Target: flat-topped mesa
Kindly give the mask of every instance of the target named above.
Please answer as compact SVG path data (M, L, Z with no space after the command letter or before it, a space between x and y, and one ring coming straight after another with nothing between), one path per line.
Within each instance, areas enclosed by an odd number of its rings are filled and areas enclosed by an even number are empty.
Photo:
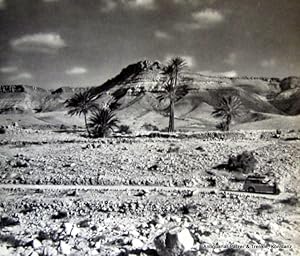
M0 85L0 92L3 93L20 93L25 91L25 87L22 85Z
M38 91L45 92L49 90L41 88L40 87L28 85L24 85L18 84L20 85L0 85L0 93L22 93L28 91Z

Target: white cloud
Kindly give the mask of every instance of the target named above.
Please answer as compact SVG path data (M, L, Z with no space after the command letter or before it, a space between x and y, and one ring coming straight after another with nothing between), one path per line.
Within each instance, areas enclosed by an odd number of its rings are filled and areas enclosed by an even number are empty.
M237 54L233 52L229 54L224 60L225 63L229 65L234 66L236 64L237 60Z
M186 5L190 5L194 7L198 7L199 6L212 4L217 1L215 0L174 0L172 1L176 4Z
M260 65L262 66L260 67L267 68L271 68L276 66L276 60L273 58L270 59L261 61Z
M102 4L101 11L104 12L108 12L112 11L117 8L117 2L116 2L113 0L102 0Z
M213 27L223 22L225 18L224 19L224 15L220 12L216 10L212 9L205 9L205 10L194 12L191 15L191 20L187 22L180 22L176 24L175 23L175 28L181 31L191 30L204 29L208 29Z
M164 62L168 63L171 59L177 56L181 57L186 63L189 68L191 68L195 66L196 66L196 62L194 57L193 56L185 55L177 55L167 54L165 57L165 58Z
M87 69L83 67L74 67L72 68L68 70L67 69L65 73L69 75L79 75L87 73Z
M214 24L222 22L224 18L222 14L219 11L211 9L204 9L206 10L192 13L192 18L200 24L208 26L206 25L209 25Z
M1 67L0 70L1 73L13 73L17 71L19 69L15 66L8 66L4 67Z
M4 0L0 0L0 10L4 10L6 7L6 1Z
M140 8L150 10L152 10L156 8L155 0L122 0L122 3L130 8Z
M66 46L66 44L59 34L53 33L38 33L36 34L26 35L19 38L15 39L10 42L13 49L20 51L41 52L47 53L51 53L57 51L57 50Z
M154 30L154 36L159 39L163 39L168 40L172 38L168 33L160 30L156 30L155 32Z
M202 71L198 72L201 73L203 75L208 76L225 77L229 77L229 78L233 77L237 77L238 75L238 73L234 70L223 72L214 72L210 70L204 70L206 71Z
M22 80L27 79L25 80L30 79L34 77L29 73L27 72L23 72L21 73L20 73L16 75L9 78L9 80L13 81Z

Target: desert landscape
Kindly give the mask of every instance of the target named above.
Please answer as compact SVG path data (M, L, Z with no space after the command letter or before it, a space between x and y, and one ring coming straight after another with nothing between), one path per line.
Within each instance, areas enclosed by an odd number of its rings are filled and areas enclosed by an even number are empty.
M300 256L300 67L299 0L251 0L6 0L0 1L0 256L261 256Z
M88 138L82 118L68 116L65 104L67 98L85 89L62 88L55 91L48 91L26 86L2 86L1 98L3 131L1 138L0 162L1 166L0 180L1 198L1 251L3 255L214 255L296 255L300 254L299 227L299 164L300 136L299 115L292 115L286 104L284 113L276 104L288 91L294 91L292 97L298 93L298 78L278 80L279 79L243 78L244 82L252 85L241 87L234 84L241 80L187 74L183 81L188 81L189 91L177 102L175 119L177 132L169 133L163 130L168 124L168 114L154 96L159 92L162 65L156 62L140 62L126 68L117 76L103 85L89 89L93 93L100 96L95 100L100 106L112 95L116 95L119 104L116 114L122 124L130 129L116 129L105 138ZM228 168L229 159L245 153L251 151L255 159L255 168L251 173L267 177L278 183L280 194L262 194L245 192L243 185L249 172ZM220 94L237 93L243 101L243 118L236 120L230 131L218 131L215 127L218 121L210 115ZM43 102L47 102L47 110L36 111ZM297 101L288 100L294 107ZM285 89L286 80L291 81ZM260 108L268 111L260 113Z

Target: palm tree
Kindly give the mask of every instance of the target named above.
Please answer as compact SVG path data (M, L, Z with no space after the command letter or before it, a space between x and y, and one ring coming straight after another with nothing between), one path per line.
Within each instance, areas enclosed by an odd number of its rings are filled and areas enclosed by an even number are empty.
M170 132L174 132L174 109L175 101L186 93L186 86L180 85L179 87L179 81L181 77L180 75L185 68L186 67L186 63L184 59L180 57L174 57L174 58L170 60L168 64L163 73L166 77L166 79L164 83L165 94L158 97L159 100L161 101L166 98L170 99L169 100L169 124L168 131Z
M212 111L212 115L215 117L221 117L223 118L223 122L218 126L221 130L228 131L233 118L240 116L240 108L242 104L238 96L226 96L222 98L220 103L219 106L215 107L213 113Z
M109 107L102 107L96 109L92 111L92 114L90 118L89 117L89 122L88 126L92 129L93 135L96 137L104 137L108 134L109 130L113 130L113 127L118 127L117 123L119 122L114 113Z
M89 129L88 130L87 118L87 114L94 109L95 109L99 106L95 103L95 97L91 94L89 90L88 91L76 93L72 98L68 99L65 103L66 108L68 108L68 114L71 116L76 115L80 116L83 115L84 117L85 125L89 136L91 135Z

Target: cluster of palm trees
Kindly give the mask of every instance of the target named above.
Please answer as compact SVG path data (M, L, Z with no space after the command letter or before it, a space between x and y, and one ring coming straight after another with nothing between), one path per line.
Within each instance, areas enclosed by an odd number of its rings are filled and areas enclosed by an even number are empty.
M105 137L113 127L118 127L118 120L115 116L115 110L118 105L116 100L112 100L104 106L100 107L96 102L96 97L88 90L84 92L77 93L70 99L66 101L66 107L69 109L68 114L72 116L76 115L80 116L83 115L87 132L89 136L100 137ZM164 80L162 84L163 86L163 90L157 98L160 101L167 100L168 104L169 119L168 132L175 132L175 125L174 121L175 117L175 102L187 93L187 86L181 83L182 74L187 65L185 60L180 57L173 57L168 63L163 72ZM212 114L215 117L222 117L223 121L216 127L224 131L228 131L233 118L238 117L241 103L238 97L234 96L228 96L222 98L219 105L214 110Z
M65 105L68 110L68 114L72 116L76 115L80 116L83 115L87 132L89 137L93 136L94 137L105 137L113 127L118 127L118 120L115 116L114 111L114 107L116 104L114 100L112 100L105 105L101 107L96 103L96 97L88 90L83 92L76 93L73 97L67 100ZM89 113L90 117L88 118Z

